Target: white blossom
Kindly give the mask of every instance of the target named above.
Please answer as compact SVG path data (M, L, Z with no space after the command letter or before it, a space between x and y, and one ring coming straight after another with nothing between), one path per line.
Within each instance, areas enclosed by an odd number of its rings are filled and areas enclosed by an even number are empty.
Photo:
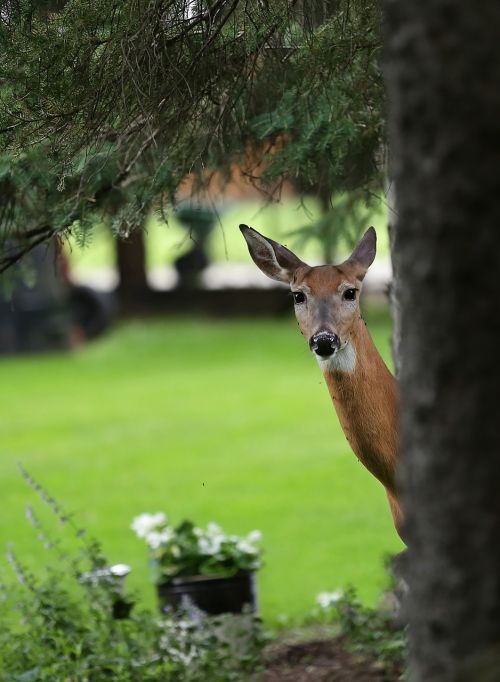
M255 546L251 544L246 540L241 540L237 542L237 549L241 552L245 554L257 554L258 550Z
M260 542L262 538L262 532L258 530L254 530L249 533L247 537L247 541L251 543L256 543Z
M145 537L146 542L151 549L158 549L162 544L166 544L172 539L174 535L173 531L169 528L164 529L160 531L151 530Z
M218 536L223 535L223 532L221 528L218 524L214 522L210 522L207 526L207 534L211 536Z
M332 592L322 592L317 595L316 600L317 603L321 608L326 609L337 604L342 597L344 593L340 590Z
M145 538L152 532L157 530L159 526L164 526L167 522L167 517L162 511L154 514L144 513L134 518L132 523L131 528L139 538Z
M215 537L203 536L198 539L198 548L201 554L209 555L213 555L217 554L220 550L221 546L224 536L223 535Z

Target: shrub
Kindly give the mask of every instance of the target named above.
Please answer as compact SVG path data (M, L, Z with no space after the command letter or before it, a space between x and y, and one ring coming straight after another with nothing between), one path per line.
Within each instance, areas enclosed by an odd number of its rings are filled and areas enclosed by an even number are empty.
M351 587L333 592L323 592L317 595L318 608L311 613L312 620L337 624L341 634L345 637L349 649L365 657L375 659L392 672L399 673L403 670L407 643L406 628L401 622L399 612L399 603L396 609L394 601L398 601L395 579L391 572L391 565L389 560L386 564L389 571L390 585L386 595L390 597L387 603L374 608L365 606L358 597L355 589Z
M387 665L399 667L403 664L406 647L406 634L404 629L395 621L392 613L381 608L371 608L362 604L353 588L348 588L336 603L334 607L339 620L341 631L348 639L353 650L374 658Z
M23 476L77 542L76 549L71 552L64 550L59 540L54 541L33 511L29 510L28 516L40 539L57 559L35 574L20 561L13 551L9 549L9 561L22 587L3 582L0 597L2 601L0 612L0 680L12 682L111 682L197 682L245 680L258 665L261 642L261 633L258 621L254 616L209 618L200 613L182 612L168 619L153 614L135 605L128 618L120 618L116 608L117 603L132 605L132 597L121 592L114 577L105 570L108 564L98 542L88 537L56 501L47 494L23 469ZM90 574L99 574L100 580L81 579Z

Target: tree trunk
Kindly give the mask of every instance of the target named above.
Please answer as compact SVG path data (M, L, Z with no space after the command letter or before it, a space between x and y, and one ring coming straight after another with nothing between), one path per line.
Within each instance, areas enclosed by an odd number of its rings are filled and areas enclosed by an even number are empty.
M403 480L408 520L409 570L410 679L414 682L439 680L477 682L500 680L500 300L496 291L500 270L500 2L487 0L479 4L456 0L386 0L387 53L386 60L391 140L397 193L399 230L397 244L401 278L402 339L401 358Z
M389 300L393 326L391 339L392 353L395 373L398 378L400 367L401 330L400 287L400 254L398 246L398 225L396 203L396 192L394 180L388 175L386 192L388 211L388 228L390 248L392 272L392 279L390 287Z
M148 289L148 285L146 275L146 259L144 239L144 233L141 226L132 231L128 237L116 238L116 248L117 264L119 275L119 282L117 291L120 299L125 302L139 295Z

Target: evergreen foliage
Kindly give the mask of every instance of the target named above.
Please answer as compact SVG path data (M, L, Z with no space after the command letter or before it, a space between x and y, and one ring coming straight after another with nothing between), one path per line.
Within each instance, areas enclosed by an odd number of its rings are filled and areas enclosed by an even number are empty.
M289 0L266 2L259 0L127 0L119 3L106 0L31 1L9 0L0 14L0 46L3 56L0 93L0 139L9 156L3 156L0 181L3 188L0 209L3 236L14 233L17 242L0 258L0 271L36 240L73 230L84 240L93 223L105 215L119 232L127 232L153 204L170 204L181 181L190 173L203 185L216 168L227 174L235 161L257 185L277 187L282 179L292 180L300 191L318 192L326 205L332 192L361 191L363 196L380 187L380 152L382 140L382 86L378 63L380 44L380 13L377 0L341 0L306 3Z

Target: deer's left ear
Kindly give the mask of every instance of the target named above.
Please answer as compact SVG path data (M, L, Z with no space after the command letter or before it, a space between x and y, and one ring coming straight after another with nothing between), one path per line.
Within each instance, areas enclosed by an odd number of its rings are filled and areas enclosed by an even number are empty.
M271 239L265 237L252 228L245 225L239 225L240 229L247 243L250 254L252 258L261 271L269 277L280 282L290 283L297 268L306 265L295 254L285 247Z
M346 262L350 265L355 267L358 279L363 280L366 272L375 259L376 251L376 230L371 226L366 232Z

